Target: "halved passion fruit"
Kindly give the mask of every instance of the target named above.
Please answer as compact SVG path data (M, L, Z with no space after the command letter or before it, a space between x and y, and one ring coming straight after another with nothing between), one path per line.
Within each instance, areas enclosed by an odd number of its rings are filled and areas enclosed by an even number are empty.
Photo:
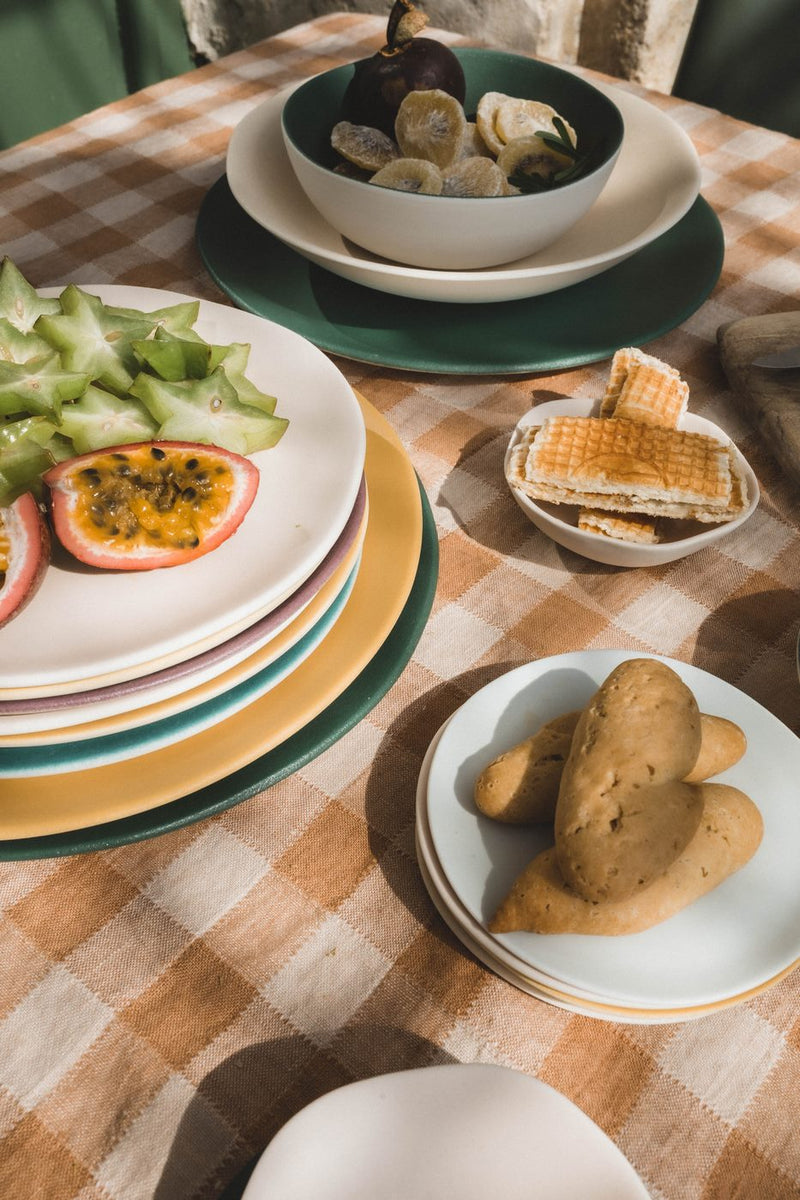
M96 567L120 570L142 570L179 565L212 551L234 533L251 506L258 488L259 472L251 460L213 445L165 441L120 445L66 460L47 471L43 478L49 488L52 522L59 540L76 559Z
M48 530L37 501L31 493L24 493L9 506L0 508L0 627L19 613L33 596L42 580L49 562L50 542Z

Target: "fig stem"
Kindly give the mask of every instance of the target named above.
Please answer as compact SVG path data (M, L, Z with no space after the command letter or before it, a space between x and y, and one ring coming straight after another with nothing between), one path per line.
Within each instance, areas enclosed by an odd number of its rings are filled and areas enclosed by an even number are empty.
M387 22L387 42L384 52L391 52L398 49L409 41L428 24L429 18L409 0L395 0Z

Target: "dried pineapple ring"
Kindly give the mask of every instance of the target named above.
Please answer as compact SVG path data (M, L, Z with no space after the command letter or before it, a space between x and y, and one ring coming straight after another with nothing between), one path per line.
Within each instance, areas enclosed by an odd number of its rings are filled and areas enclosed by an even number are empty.
M368 126L354 124L347 121L340 121L334 127L331 133L331 147L351 163L364 170L374 172L400 156L399 148L394 141L381 131Z
M443 175L443 195L466 197L491 197L504 195L507 182L506 177L495 161L485 156L474 156L460 160L445 171Z
M370 183L395 190L415 193L435 195L441 194L443 186L442 173L436 165L423 159L407 158L399 158L386 165L371 177Z
M495 116L495 129L499 138L506 144L518 138L533 135L539 130L556 134L553 118L557 117L563 122L572 144L576 146L577 140L574 129L547 103L527 99L511 98L504 101L498 106ZM564 155L564 161L569 161Z
M561 168L565 160L563 156L552 150L536 134L515 139L504 147L497 159L497 165L508 179L515 174L536 175L548 178Z
M404 98L399 108L395 122L395 135L404 157L427 160L442 169L458 158L465 134L467 121L462 105L454 97L438 88L424 91L411 91Z
M476 116L477 127L484 142L488 148L496 157L502 149L505 143L500 139L495 126L495 118L500 105L511 98L507 94L496 92L487 92L482 96L477 105Z

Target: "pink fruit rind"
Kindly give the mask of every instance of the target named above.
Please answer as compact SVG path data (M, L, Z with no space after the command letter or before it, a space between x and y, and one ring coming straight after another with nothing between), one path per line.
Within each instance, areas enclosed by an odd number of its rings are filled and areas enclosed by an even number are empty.
M9 564L0 592L0 628L20 612L34 596L44 577L50 559L50 536L44 517L34 496L26 492L11 504L0 511L10 542Z

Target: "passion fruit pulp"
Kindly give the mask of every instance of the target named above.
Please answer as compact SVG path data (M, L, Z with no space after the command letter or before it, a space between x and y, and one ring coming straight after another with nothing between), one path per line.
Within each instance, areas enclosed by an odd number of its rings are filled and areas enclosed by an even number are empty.
M435 39L414 36L428 24L428 17L409 0L395 0L388 20L386 44L372 56L355 63L354 73L344 94L342 115L346 121L380 130L393 139L396 114L408 92L438 90L450 94L463 105L466 92L465 76L460 61L450 48Z
M259 479L258 469L249 459L216 446L166 441L119 445L66 460L44 474L44 482L49 488L52 524L61 543L76 559L95 567L120 570L142 570L179 565L212 551L236 531L255 498Z
M43 579L50 557L50 539L48 529L36 499L31 493L24 493L9 506L0 508L0 627L17 615L33 597Z

